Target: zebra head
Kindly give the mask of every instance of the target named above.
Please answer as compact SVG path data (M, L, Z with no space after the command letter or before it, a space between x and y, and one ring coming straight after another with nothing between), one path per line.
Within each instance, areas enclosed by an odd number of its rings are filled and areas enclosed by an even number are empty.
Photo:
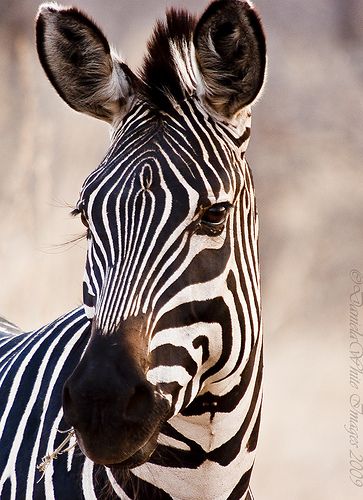
M214 412L218 410L218 396L238 382L256 346L260 326L257 248L257 219L251 175L244 157L250 130L250 106L256 99L263 85L265 70L265 41L259 18L249 2L234 0L214 1L198 20L184 11L169 10L165 22L157 23L141 70L135 75L111 48L101 30L80 11L50 3L42 5L37 18L37 48L42 65L57 92L74 109L107 121L112 125L112 141L108 153L98 168L85 180L76 209L87 229L88 245L84 283L84 306L92 325L92 334L84 356L64 386L63 403L65 418L75 429L80 447L87 456L99 464L133 467L146 461L154 451L167 421L172 422L175 415L210 410L202 397L213 394Z

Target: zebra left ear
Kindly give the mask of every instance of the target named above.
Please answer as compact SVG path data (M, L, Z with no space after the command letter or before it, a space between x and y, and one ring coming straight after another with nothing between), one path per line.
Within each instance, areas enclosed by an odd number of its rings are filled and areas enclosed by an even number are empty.
M36 21L36 36L37 48L40 61L50 81L60 96L74 109L111 123L124 115L132 101L136 79L131 70L124 64L110 47L104 34L91 19L74 7L64 7L52 2L41 4Z
M266 64L266 44L262 26L259 17L250 2L237 0L217 0L210 5L199 20L194 33L194 43L196 54L196 58L202 78L198 88L198 92L203 101L216 112L226 118L232 118L236 113L256 99L264 83Z

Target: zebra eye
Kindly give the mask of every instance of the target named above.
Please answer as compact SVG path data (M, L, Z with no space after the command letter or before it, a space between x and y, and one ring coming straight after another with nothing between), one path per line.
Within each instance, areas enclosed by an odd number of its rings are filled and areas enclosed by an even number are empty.
M215 228L224 224L225 222L231 206L229 203L217 203L208 208L204 213L201 220L202 223L210 227L214 227Z

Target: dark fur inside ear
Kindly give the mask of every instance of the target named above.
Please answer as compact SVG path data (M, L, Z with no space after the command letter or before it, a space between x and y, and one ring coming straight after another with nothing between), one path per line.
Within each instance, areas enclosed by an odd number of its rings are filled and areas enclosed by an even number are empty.
M205 83L204 98L207 104L220 114L228 118L232 117L235 113L252 102L257 96L263 85L266 65L266 48L265 39L261 23L257 14L248 2L236 0L219 0L212 3L202 16L198 23L194 33L194 43L196 50L196 57Z
M60 8L55 4L44 4L40 8L36 24L36 37L38 54L42 65L49 79L61 97L74 109L111 122L114 116L126 103L131 91L134 76L127 66L112 56L108 42L101 30L86 16L75 8Z

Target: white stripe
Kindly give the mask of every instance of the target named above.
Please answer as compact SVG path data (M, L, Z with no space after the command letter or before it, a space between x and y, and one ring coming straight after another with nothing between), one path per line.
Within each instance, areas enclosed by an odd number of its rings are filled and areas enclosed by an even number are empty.
M118 484L111 471L108 467L105 467L105 471L114 491L120 499L125 500L132 500L131 498L126 495L126 494Z
M86 329L89 327L88 323L78 330L66 344L61 355L53 368L51 379L49 381L48 388L44 400L42 408L42 412L37 434L33 447L28 474L28 478L26 498L30 500L33 498L33 487L34 471L36 467L36 462L38 455L40 441L43 431L43 427L46 415L47 409L50 403L53 389L61 371L68 357ZM48 362L50 354L56 346L56 341L51 346L43 362L46 366ZM60 335L60 341L63 333L74 325L79 319L79 318L67 325ZM54 449L47 449L46 454L50 453ZM42 365L39 370L40 375L41 374L43 367Z
M93 471L94 463L86 457L84 464L82 472L82 487L85 500L97 500L94 489L93 480Z

